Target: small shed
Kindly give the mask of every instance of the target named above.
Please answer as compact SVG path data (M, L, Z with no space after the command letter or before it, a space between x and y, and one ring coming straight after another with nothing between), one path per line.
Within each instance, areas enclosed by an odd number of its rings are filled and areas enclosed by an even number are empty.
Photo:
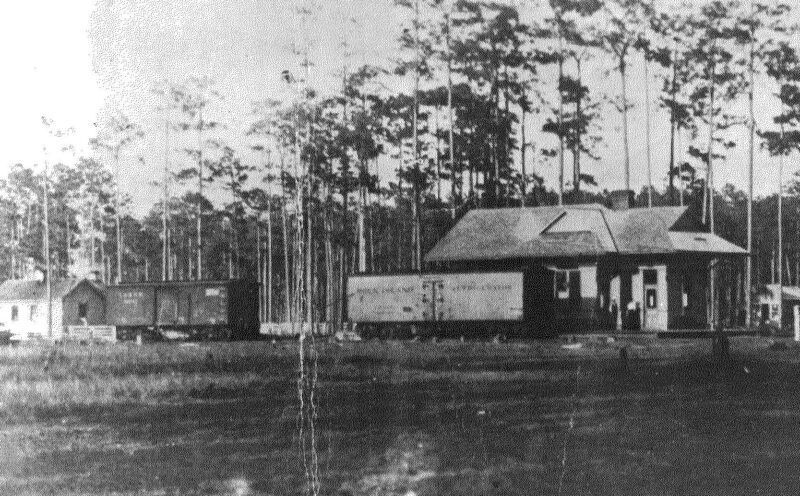
M66 325L91 324L103 324L105 316L105 306L103 289L99 284L87 279L69 278L58 280L53 280L51 286L51 306L52 310L51 329L47 328L47 313L48 305L46 280L42 279L8 280L0 284L0 323L4 329L11 332L15 339L23 340L33 338L59 339L63 334Z
M758 322L762 325L771 325L782 328L784 333L791 333L794 327L795 313L793 308L800 305L800 287L788 285L768 284L759 291L758 298L758 314L759 318ZM781 301L777 296L782 295Z

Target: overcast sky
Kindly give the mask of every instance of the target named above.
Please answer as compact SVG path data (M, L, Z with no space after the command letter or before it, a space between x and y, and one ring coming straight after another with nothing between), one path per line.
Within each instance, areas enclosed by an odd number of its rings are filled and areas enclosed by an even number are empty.
M42 147L60 148L43 130L40 116L47 115L61 128L75 128L68 141L76 148L75 154L91 154L86 141L95 134L95 124L111 111L121 110L143 127L147 137L123 156L121 187L135 199L134 210L137 214L147 211L159 194L151 180L160 176L164 154L163 118L155 109L159 103L150 92L155 82L166 79L179 82L191 76L210 76L224 99L209 111L227 126L222 138L235 149L247 149L247 141L240 136L250 123L252 102L266 98L291 98L279 75L283 69L297 70L297 58L290 49L293 42L302 43L299 22L294 14L295 0L31 0L2 3L0 14L6 21L0 35L3 47L0 57L5 76L0 82L4 113L0 125L0 167L6 168L14 163L41 164L44 157ZM320 14L309 32L314 44L312 84L324 92L332 90L342 64L341 45L345 32L352 49L351 66L363 63L387 64L405 13L391 6L390 0L323 0ZM604 189L622 188L623 177L619 114L609 106L604 109L601 161L583 160L585 172L594 174ZM632 183L635 189L646 183L644 124L644 73L635 59L628 83L635 107L631 114ZM746 189L747 130L739 128L728 135L739 145L717 169L717 187L729 182ZM654 106L652 118L652 156L654 185L664 187L669 141L668 116ZM607 73L609 62L599 58L584 67L585 80L591 92L613 94L619 90L619 78ZM776 161L759 152L756 170L756 194L761 195L777 190ZM770 114L775 111L774 88L762 80L756 100L760 127L768 127ZM557 164L536 164L537 172L544 175L550 187L556 187ZM536 121L528 123L532 141L546 144ZM785 182L798 168L798 156L786 161ZM379 163L384 178L396 166L384 157ZM183 160L180 149L172 152L175 162ZM658 86L654 79L650 92L655 100ZM70 160L69 153L53 159ZM173 136L174 149L182 144ZM141 155L146 162L142 166L136 158Z

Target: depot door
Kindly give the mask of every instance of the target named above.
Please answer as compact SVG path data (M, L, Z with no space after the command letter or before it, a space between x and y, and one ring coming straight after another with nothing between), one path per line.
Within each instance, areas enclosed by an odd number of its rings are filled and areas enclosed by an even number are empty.
M661 275L657 269L651 268L643 269L642 275L643 281L643 296L644 308L642 324L645 329L658 330L663 330L667 328L667 321L666 302L664 299L667 295L662 294L659 278Z

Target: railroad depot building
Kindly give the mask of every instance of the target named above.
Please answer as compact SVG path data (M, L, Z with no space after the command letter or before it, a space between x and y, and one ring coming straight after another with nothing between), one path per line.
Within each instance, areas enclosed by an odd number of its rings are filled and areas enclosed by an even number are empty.
M747 251L718 236L702 231L700 220L685 207L632 208L633 192L620 191L612 193L612 208L594 204L518 208L478 209L468 212L425 256L429 270L464 271L538 269L547 268L553 276L542 283L552 285L552 308L542 309L554 329L579 332L644 329L653 331L706 328L708 323L709 273L713 263L746 255Z
M71 278L52 281L51 290L52 313L51 330L47 329L48 309L47 286L45 279L41 273L36 277L25 279L7 280L0 285L0 322L4 330L11 332L14 339L50 338L55 339L62 338L65 327L72 325L96 325L105 323L105 308L103 288L99 284L87 279Z

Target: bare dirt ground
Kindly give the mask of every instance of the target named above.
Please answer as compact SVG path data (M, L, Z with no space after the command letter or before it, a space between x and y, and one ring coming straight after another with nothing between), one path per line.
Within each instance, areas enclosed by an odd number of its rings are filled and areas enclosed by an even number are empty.
M732 341L733 364L720 367L711 361L709 341L660 341L585 345L577 349L563 349L558 342L518 343L319 343L316 432L321 494L360 495L698 494L703 495L800 493L800 348L744 337ZM126 350L0 351L0 369L3 424L0 428L0 494L303 494L308 486L299 444L296 344L259 342L195 346L161 345ZM619 346L629 345L628 370L619 362Z

